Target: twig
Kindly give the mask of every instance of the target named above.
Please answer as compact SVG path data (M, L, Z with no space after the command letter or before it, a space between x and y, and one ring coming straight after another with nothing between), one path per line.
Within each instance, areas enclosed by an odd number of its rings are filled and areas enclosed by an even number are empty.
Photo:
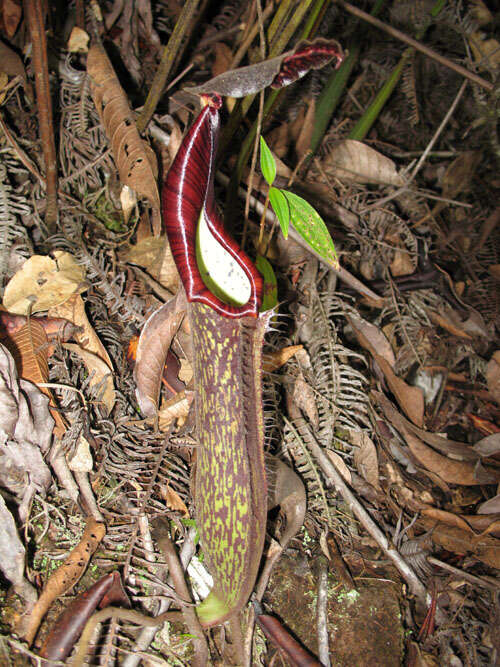
M472 584L488 589L494 592L498 592L500 589L500 583L492 581L488 581L483 578L471 574L433 557L428 556L427 559L428 563L429 563L458 576L466 580Z
M244 42L243 42L234 56L230 64L230 69L236 68L240 63L255 37L260 28L260 20L254 24ZM262 11L262 22L266 20L272 12L274 8L273 4L271 3Z
M146 128L152 116L163 93L164 88L171 70L181 50L182 41L188 30L200 0L186 0L167 45L165 46L160 64L156 73L150 90L140 116L137 121L137 127L140 133Z
M328 607L328 564L327 560L324 556L320 556L317 560L317 568L318 580L317 589L318 591L316 609L317 630L318 640L318 656L321 662L324 667L330 667L331 664L329 656L329 637L327 611Z
M45 221L49 235L55 233L58 218L57 201L57 164L49 80L47 46L44 23L44 14L41 0L24 0L24 10L32 44L33 64L39 123L39 131L44 157L46 177L46 202Z
M336 4L340 6L350 13L378 28L395 38L405 43L448 68L453 70L467 79L479 85L490 92L494 90L494 84L487 81L481 77L461 66L411 37L347 2L343 0L335 0Z

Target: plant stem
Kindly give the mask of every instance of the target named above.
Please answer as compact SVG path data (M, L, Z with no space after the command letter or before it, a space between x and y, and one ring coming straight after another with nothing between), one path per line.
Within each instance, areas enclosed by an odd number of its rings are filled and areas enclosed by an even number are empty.
M186 0L170 38L163 51L162 58L156 73L141 114L137 121L137 128L140 133L146 128L154 112L163 93L168 78L174 63L177 59L181 50L182 41L188 31L200 0Z

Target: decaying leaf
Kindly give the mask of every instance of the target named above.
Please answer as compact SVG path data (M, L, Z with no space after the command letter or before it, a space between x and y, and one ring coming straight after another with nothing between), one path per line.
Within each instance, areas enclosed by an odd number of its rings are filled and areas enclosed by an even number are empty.
M140 240L137 244L129 246L120 256L122 260L142 267L165 288L170 290L176 293L179 283L179 275L166 236L154 237L150 236Z
M67 341L74 336L78 328L71 322L65 319L61 318L42 316L31 318L42 326L46 334L49 341L59 341L63 342ZM0 339L14 335L18 331L27 323L27 317L22 315L17 315L0 309Z
M36 592L28 581L24 578L25 558L25 549L19 537L13 516L7 507L2 495L0 495L0 568L7 580L11 582L18 594L30 602L36 601Z
M358 318L350 317L349 321L361 346L368 350L378 364L383 373L389 387L398 401L398 403L407 416L418 426L423 426L424 408L424 395L420 388L408 385L405 381L396 376L390 365L384 357L378 353L373 344L366 336Z
M59 616L50 630L39 652L41 657L51 660L64 660L70 653L80 636L89 618L97 609L101 609L111 605L118 605L130 607L130 601L123 587L119 573L115 571L104 576L92 586L74 599Z
M352 476L350 471L346 464L340 455L335 452L331 450L325 450L328 456L342 477L348 484L352 484Z
M370 437L364 431L351 431L349 436L352 444L357 445L354 454L354 462L359 472L364 479L375 488L380 488L378 465L378 458L376 448Z
M315 430L318 428L319 422L318 411L316 403L315 394L313 388L304 380L302 376L298 376L295 381L293 391L293 399L296 404L307 416Z
M74 338L81 348L96 355L106 363L109 369L113 368L111 360L108 353L95 332L88 319L85 312L85 305L82 298L79 294L75 294L63 303L48 310L50 315L64 318L83 330L75 332Z
M328 175L345 181L363 184L372 183L400 186L404 185L404 178L398 173L394 162L371 147L357 140L345 139L334 146L332 150L323 158L323 168Z
M47 336L42 326L35 320L29 320L8 342L8 346L15 359L19 374L23 379L28 380L37 385L47 384L49 377ZM54 433L58 438L62 438L67 429L67 425L64 419L56 408L56 403L50 388L41 386L41 390L50 398L51 412L55 421Z
M47 310L62 303L75 293L81 293L89 287L85 280L85 270L75 262L74 258L69 253L61 251L54 251L54 259L47 256L34 255L27 260L6 286L2 305L9 311L16 314L25 315Z
M178 329L184 316L184 293L182 292L165 304L151 315L142 329L137 350L137 357L134 369L134 378L136 386L136 396L142 413L146 416L153 417L157 414L162 374L170 344Z
M310 69L319 69L335 58L337 68L341 64L343 57L341 46L334 40L328 40L319 38L312 42L301 41L297 44L294 50L256 64L227 71L198 86L189 88L189 92L200 95L205 94L218 94L224 97L233 97L237 98L256 93L270 86L280 88L290 84L306 75Z
M487 365L486 373L486 377L489 391L496 401L496 402L500 404L500 350L495 351Z
M155 235L159 235L161 231L160 202L156 181L157 168L155 155L142 140L136 127L135 118L129 105L127 97L121 86L110 61L103 47L98 44L92 44L87 57L87 70L91 80L91 91L94 102L109 139L122 184L127 185L149 201L153 210L153 227Z
M116 398L115 393L112 369L97 355L75 344L65 343L63 347L79 356L82 360L91 376L90 381L90 386L98 388L99 394L99 400L105 405L108 415L114 407Z
M167 431L171 423L174 419L179 421L179 426L183 424L187 417L194 397L194 392L187 390L182 392L181 392L169 400L164 402L158 412L158 424L159 430L163 432Z
M275 371L282 367L287 361L295 355L298 351L303 349L303 345L292 345L294 346L289 346L276 351L265 353L263 356L263 370L270 373Z
M21 620L20 634L30 646L36 635L40 623L53 601L67 592L77 583L85 571L90 559L102 540L106 532L104 524L96 522L93 518L89 518L80 542L70 553L60 567L51 574L38 600L29 616Z
M184 517L189 517L189 511L185 504L176 491L168 485L164 486L162 485L160 488L160 493L162 497L165 501L168 508L174 511L180 511Z
M35 491L45 492L50 485L52 479L50 471L42 456L49 450L54 422L48 407L49 399L33 384L24 380L19 380L14 359L8 350L0 343L0 459L2 463L0 478L0 482L21 500L19 515L22 521L26 520L28 509Z
M354 314L350 314L348 319L352 326L365 337L366 340L373 346L374 350L386 360L392 368L395 366L395 358L393 350L384 332L379 329L378 327Z

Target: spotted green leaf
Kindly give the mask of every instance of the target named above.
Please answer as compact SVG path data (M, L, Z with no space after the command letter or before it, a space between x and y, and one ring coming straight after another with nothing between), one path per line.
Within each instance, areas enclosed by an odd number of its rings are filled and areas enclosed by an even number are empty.
M340 267L333 242L324 222L316 210L305 200L299 196L291 192L281 190L288 203L290 211L290 220L294 228L300 235L310 246L314 250L336 268Z
M262 173L265 179L271 187L276 177L276 163L274 157L265 140L262 135L260 138L260 164Z
M290 209L289 204L284 194L285 192L274 187L269 188L269 199L273 209L278 219L284 237L287 238L290 218Z
M265 312L273 308L277 305L278 301L277 278L271 265L267 259L261 255L258 255L256 261L257 268L262 275L264 280L263 291L263 298L261 308L260 307L261 312Z

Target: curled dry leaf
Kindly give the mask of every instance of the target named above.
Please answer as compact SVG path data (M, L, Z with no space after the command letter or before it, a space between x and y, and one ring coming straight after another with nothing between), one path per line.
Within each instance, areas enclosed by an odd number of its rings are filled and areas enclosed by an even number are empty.
M352 485L352 477L351 473L349 469L340 455L335 452L331 450L325 450L328 456L342 477L348 484Z
M49 315L64 318L68 320L81 330L75 332L74 338L82 349L92 353L104 361L111 371L113 367L108 353L95 332L88 319L85 312L85 306L83 300L79 294L75 294L63 303L54 307L49 310Z
M350 317L349 321L361 346L370 352L370 353L379 366L386 380L389 387L398 401L398 403L407 416L418 426L423 426L424 408L424 397L423 392L420 388L410 386L403 380L396 376L389 363L382 355L378 353L372 341L368 339L365 333L366 327L361 326L362 320Z
M136 396L143 415L154 418L157 414L163 369L170 345L184 317L185 299L184 292L181 292L151 315L142 329L137 349L136 361L133 374L136 386Z
M500 433L497 432L483 438L472 446L473 451L477 453L479 456L484 457L494 456L500 453Z
M189 511L177 492L168 485L165 486L161 485L159 490L162 497L165 501L167 506L170 510L176 511L180 511L184 517L189 517Z
M33 641L42 620L53 601L68 592L79 580L85 571L91 558L104 536L106 531L104 524L96 522L93 518L89 518L80 542L70 553L60 567L51 574L41 594L30 615L21 621L20 634L30 646Z
M73 256L66 252L54 251L55 259L45 256L34 255L27 260L6 286L3 301L3 306L12 313L23 315L47 310L62 303L75 293L81 293L87 289L88 285L85 281L85 270L75 262Z
M79 345L66 343L63 347L81 358L91 376L90 381L90 386L96 388L98 393L98 399L105 405L108 415L114 407L116 398L113 378L113 374L109 366L99 357L91 352L80 347Z
M119 573L115 571L104 576L92 586L75 598L58 617L49 632L39 652L41 657L50 660L63 660L67 657L78 640L89 618L97 609L101 609L111 605L118 605L130 607L130 601L123 587Z
M362 334L367 341L372 345L374 350L386 360L392 368L395 366L395 358L393 350L384 332L379 329L378 327L371 323L354 314L349 314L348 320L353 328L358 332Z
M24 578L25 556L25 549L19 537L13 516L7 507L2 495L0 495L0 568L6 579L12 583L16 592L28 601L33 602L36 600L36 592L28 581Z
M176 293L179 285L179 275L166 236L154 237L150 236L140 240L137 244L129 246L127 250L120 254L122 261L138 265L146 269L146 271L164 287Z
M194 396L194 392L187 390L178 393L177 395L162 404L161 408L158 412L158 424L159 430L163 432L168 430L169 426L174 419L178 420L181 426L186 420L190 410Z
M357 140L345 139L335 145L332 149L323 159L322 164L323 168L328 175L345 181L363 184L372 183L399 186L404 185L404 180L397 170L393 161L369 146Z
M121 86L110 61L103 47L95 43L89 50L87 61L87 70L91 80L91 93L98 112L109 139L122 184L127 185L149 201L153 210L153 227L155 235L159 235L161 231L160 202L156 181L157 169L156 159L149 146L143 142L136 127L134 115L129 105L127 97Z
M290 84L306 75L309 70L322 68L335 57L337 68L343 60L342 50L337 41L319 38L312 42L303 41L298 43L294 50L256 64L227 71L198 86L189 88L189 92L200 95L205 94L217 94L224 97L242 97L259 92L267 87L281 88Z

